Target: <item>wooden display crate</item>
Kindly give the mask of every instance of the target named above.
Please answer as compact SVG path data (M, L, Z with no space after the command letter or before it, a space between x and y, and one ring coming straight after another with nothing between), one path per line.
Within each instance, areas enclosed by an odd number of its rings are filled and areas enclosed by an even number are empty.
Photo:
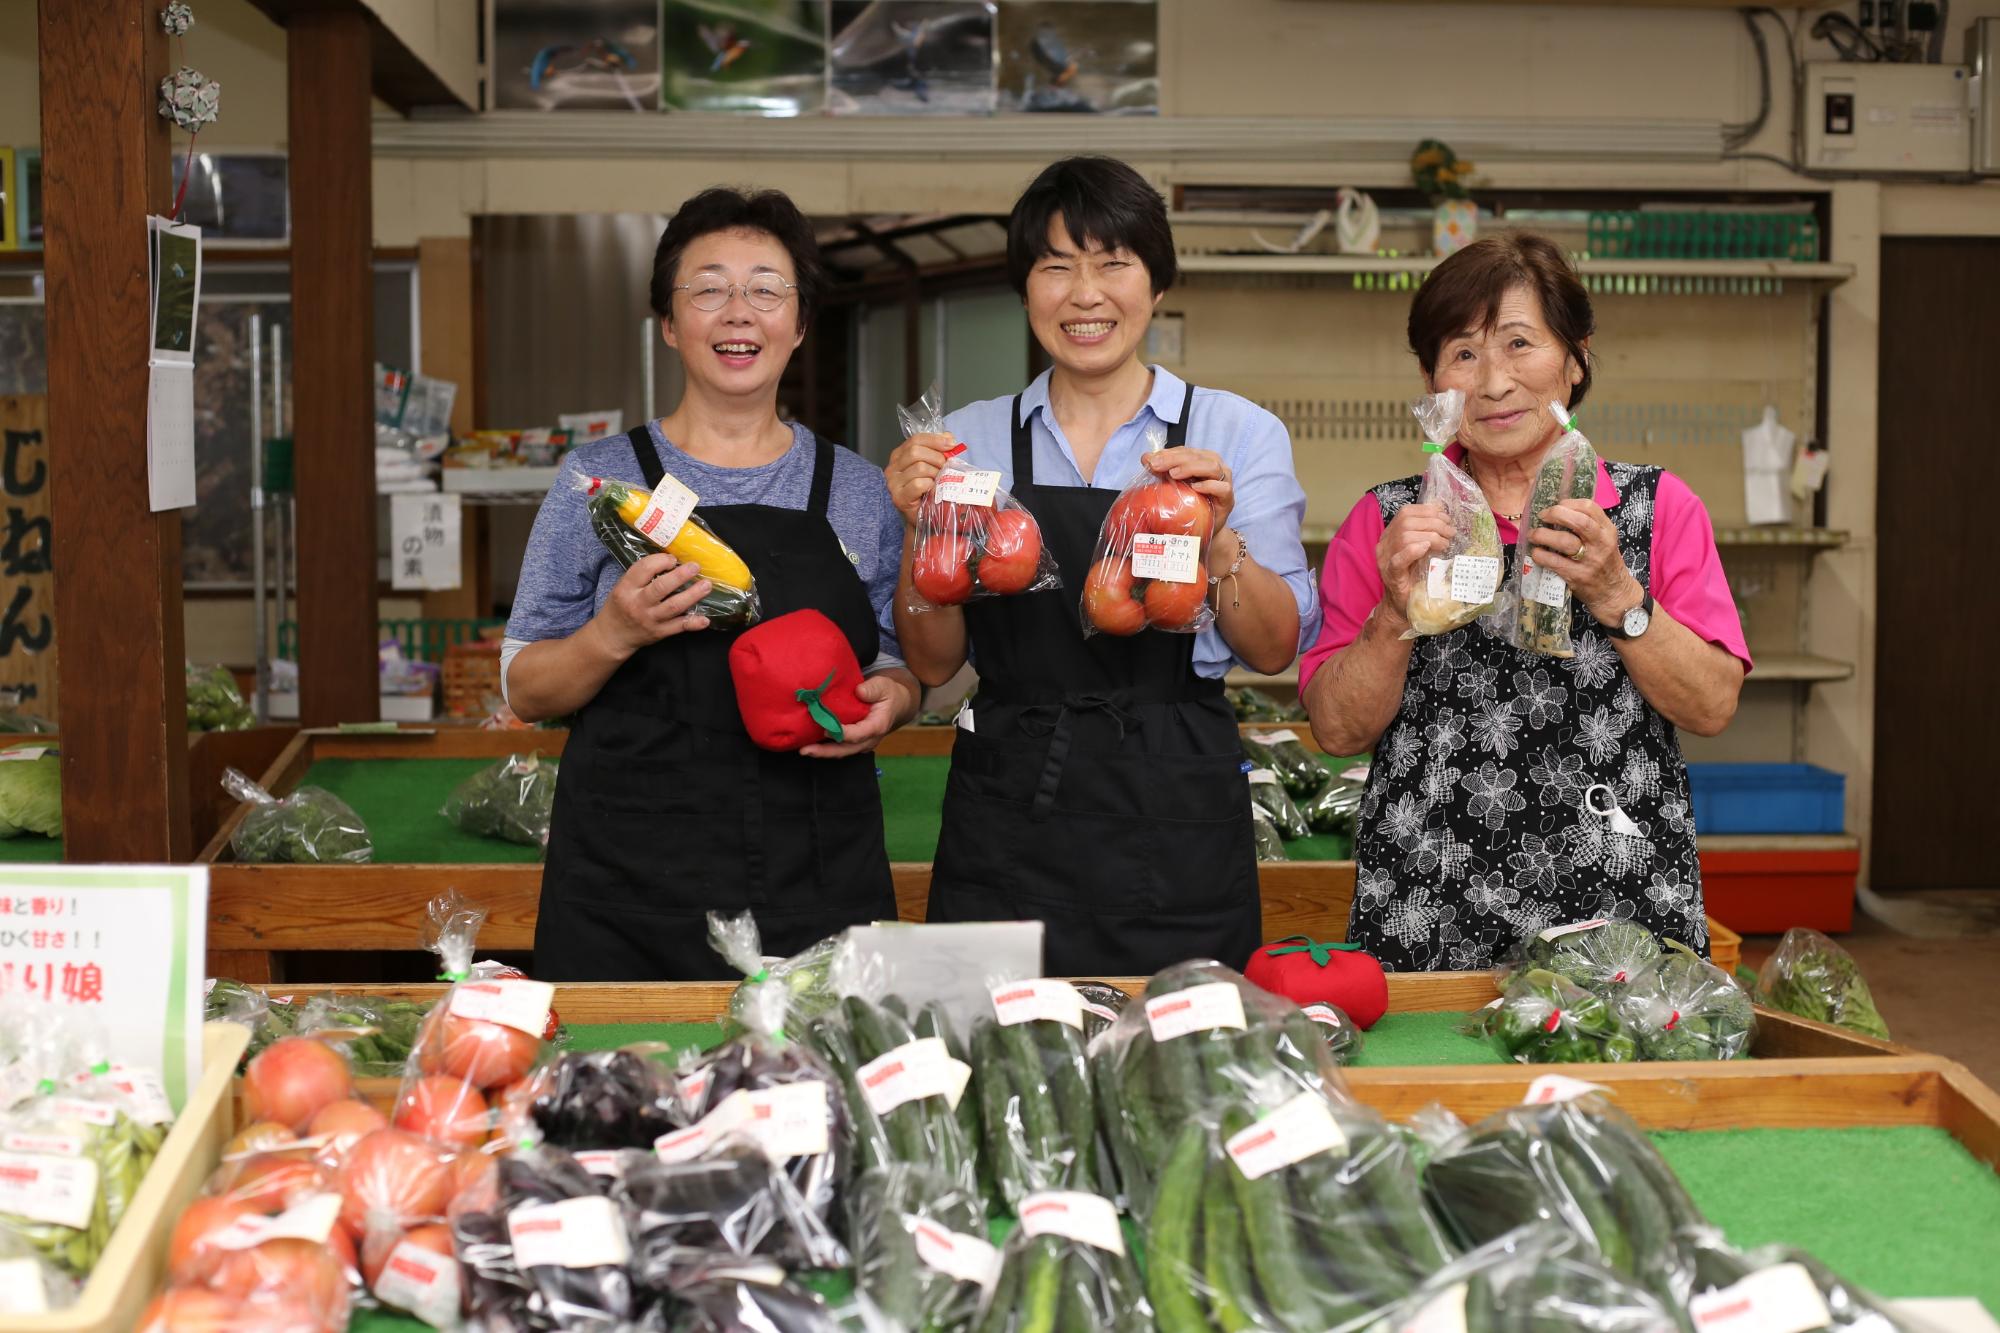
M236 1024L212 1023L203 1028L203 1072L74 1306L61 1312L31 1316L0 1316L0 1333L126 1333L138 1327L140 1316L163 1280L173 1222L196 1197L236 1128L234 1071L248 1042L248 1030Z

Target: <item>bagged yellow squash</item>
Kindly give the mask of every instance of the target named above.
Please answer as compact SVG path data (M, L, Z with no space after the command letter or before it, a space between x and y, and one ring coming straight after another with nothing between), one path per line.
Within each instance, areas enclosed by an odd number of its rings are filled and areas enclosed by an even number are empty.
M648 491L608 478L582 477L576 483L585 493L593 531L621 566L628 569L642 557L663 552L696 563L712 588L691 611L707 617L712 625L724 628L743 628L758 622L761 612L755 581L741 557L705 524L698 513L690 513L673 538L663 546L639 530L650 496Z

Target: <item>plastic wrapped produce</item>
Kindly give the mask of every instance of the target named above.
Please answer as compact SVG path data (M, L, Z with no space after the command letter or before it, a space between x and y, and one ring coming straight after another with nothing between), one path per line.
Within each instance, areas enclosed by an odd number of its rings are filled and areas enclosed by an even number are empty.
M21 690L0 690L0 734L34 734L53 733L57 731L56 723L46 718L23 709L24 701Z
M1510 1330L1532 1329L1539 1333L1674 1333L1681 1325L1655 1297L1599 1264L1573 1235L1557 1227L1538 1225L1515 1229L1457 1259L1436 1273L1393 1313L1386 1327L1400 1329L1462 1329L1464 1333L1506 1333Z
M1189 482L1162 477L1143 466L1113 504L1099 532L1081 599L1083 633L1128 636L1148 628L1192 634L1210 626L1216 618L1208 603L1208 546L1214 527L1212 502ZM1165 448L1166 431L1156 425L1147 429L1148 453Z
M291 1013L293 1030L300 1035L310 1035L341 1045L357 1078L399 1077L418 1040L420 1030L432 1006L420 1001L386 999L358 994L324 993L311 996L298 1005L273 1006Z
M1077 981L1072 983L1077 991L1082 1005L1083 1015L1083 1032L1087 1044L1114 1024L1130 1003L1131 995L1119 988L1100 981Z
M1595 495L1598 458L1588 439L1576 428L1574 419L1561 404L1550 402L1549 409L1566 429L1544 456L1517 538L1516 580L1512 590L1519 603L1514 609L1512 643L1521 650L1561 658L1575 656L1571 634L1572 598L1568 583L1534 563L1529 534L1541 524L1541 516L1548 507L1565 500L1589 500Z
M228 668L217 665L200 667L188 662L186 669L187 726L189 731L212 731L245 729L255 724L255 717Z
M334 1102L358 1100L352 1067L340 1044L310 1036L294 1035L272 1042L246 1065L243 1078L243 1107L247 1124L276 1124L296 1134L305 1134L315 1117Z
M670 1327L673 1333L843 1333L845 1326L820 1296L773 1273L760 1272L740 1277L724 1266L681 1287L674 1294L682 1306Z
M1332 781L1332 776L1313 750L1308 749L1295 731L1279 730L1243 735L1241 742L1244 753L1256 768L1268 769L1277 774L1288 795L1301 802L1317 794Z
M1467 1034L1485 1037L1501 1055L1520 1063L1621 1063L1640 1059L1637 1040L1625 1030L1611 1001L1579 986L1558 974L1535 967L1513 975L1499 1000L1473 1014L1463 1029Z
M1019 1206L1020 1225L1005 1245L1000 1275L973 1328L974 1333L1151 1333L1155 1326L1147 1296L1125 1244L1119 1213L1111 1200L1089 1193L1055 1192L1028 1196Z
M756 623L762 615L755 581L740 555L714 533L694 507L696 497L671 476L662 481L662 496L612 479L579 476L574 480L586 496L592 530L613 558L626 570L642 558L663 552L700 566L700 578L709 582L712 588L691 610L708 618L712 628L743 628Z
M26 1241L0 1231L0 1318L52 1313L64 1310L74 1304L79 1291L79 1282L58 1268Z
M320 787L303 786L281 801L239 771L229 767L221 781L226 792L250 805L230 842L236 860L252 863L366 863L372 859L372 841L363 820L340 798Z
M1263 812L1286 840L1309 836L1310 829L1277 775L1270 769L1251 767L1246 774L1253 806Z
M207 981L205 1000L205 1021L236 1023L251 1030L251 1038L241 1063L245 1065L273 1041L293 1034L298 1011L291 1002L271 999L263 991L245 983L226 978L212 978Z
M1043 978L992 985L991 1011L973 1030L973 1055L984 1161L994 1178L999 1196L1011 1207L1028 1194L1055 1189L1083 1189L1109 1194L1115 1189L1108 1162L1100 1160L1097 1116L1091 1069L1086 1053L1082 995L1066 980Z
M707 1260L719 1255L744 1260L762 1256L789 1268L834 1268L846 1265L849 1254L799 1195L780 1163L774 1163L751 1136L731 1135L704 1157L671 1162L632 1153L611 1187L612 1196L621 1206L632 1248L631 1272L640 1289L658 1297L685 1283Z
M1676 943L1670 941L1668 951L1640 970L1612 1001L1625 1029L1637 1040L1642 1060L1726 1060L1747 1056L1757 1027L1751 999L1729 974Z
M1427 1199L1452 1240L1466 1248L1482 1245L1517 1227L1540 1221L1554 1222L1579 1236L1602 1265L1638 1283L1672 1310L1682 1308L1693 1284L1693 1263L1685 1239L1708 1224L1663 1159L1641 1131L1599 1095L1591 1094L1570 1101L1512 1107L1483 1121L1433 1156L1423 1174Z
M675 1077L661 1054L646 1048L564 1053L532 1074L526 1097L535 1132L547 1143L574 1152L650 1149L659 1138L687 1125Z
M543 758L537 751L509 756L471 776L453 790L439 813L467 833L534 847L546 846L559 764L555 760Z
M58 838L62 832L61 760L59 750L38 746L19 746L0 751L0 838L11 838L26 833Z
M0 1235L10 1235L72 1278L87 1279L167 1136L165 1123L113 1089L94 1082L89 1088L71 1087L34 1096L0 1119Z
M836 960L847 946L845 933L827 937L788 959L766 959L757 955L754 942L748 950L735 965L745 969L746 980L732 992L728 1020L739 1029L746 1025L746 1011L765 979L782 982L786 990L781 1021L806 1024L835 1006L840 999L829 980ZM732 926L733 930L754 930L754 923L741 916L735 922L747 922L747 926Z
M1645 927L1629 921L1594 919L1550 927L1527 940L1523 950L1524 965L1557 973L1580 986L1600 991L1628 983L1640 970L1660 956L1662 943Z
M1883 1040L1889 1040L1889 1032L1874 1003L1870 989L1850 955L1828 937L1816 931L1800 927L1789 930L1758 976L1754 992L1757 1003L1816 1021L1832 1024Z
M906 609L921 612L990 597L1044 591L1062 586L1054 557L1046 551L1036 517L999 485L999 471L970 469L948 461L920 503L912 553L912 585L917 595ZM917 404L897 408L904 436L946 433L938 387L934 384ZM960 444L947 453L953 458L965 447Z
M1275 819L1260 805L1252 805L1253 837L1256 859L1261 862L1272 862L1287 861L1289 857L1285 850L1283 836Z
M999 1276L1001 1255L987 1239L987 1217L982 1199L960 1190L952 1180L920 1165L899 1163L861 1175L849 1195L848 1212L857 1286L892 1327L905 1332L966 1327Z
M1696 1281L1687 1308L1699 1328L1720 1309L1743 1321L1734 1327L1785 1327L1843 1333L1920 1333L1928 1327L1894 1313L1887 1304L1839 1275L1805 1251L1779 1244L1741 1253L1729 1246L1720 1232L1705 1232L1685 1242L1692 1255Z
M1502 576L1502 550L1494 514L1475 480L1444 456L1463 419L1464 394L1455 389L1413 401L1411 409L1423 430L1428 461L1419 489L1418 503L1438 507L1454 531L1448 548L1419 567L1405 610L1411 627L1401 636L1406 639L1446 633L1473 622L1493 609Z
M523 1149L501 1160L492 1178L455 1204L451 1230L462 1267L470 1313L492 1328L515 1330L619 1329L637 1317L640 1301L628 1269L632 1251L620 1207L602 1191L608 1181L593 1175L562 1149L542 1146Z
M1312 834L1354 836L1356 816L1365 792L1365 781L1357 781L1341 776L1333 776L1319 793L1300 803L1299 809Z

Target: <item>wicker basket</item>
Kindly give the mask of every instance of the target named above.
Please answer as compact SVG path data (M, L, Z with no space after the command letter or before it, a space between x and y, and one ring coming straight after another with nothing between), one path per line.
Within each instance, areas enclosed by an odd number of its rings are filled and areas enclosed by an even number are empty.
M442 671L446 715L462 718L484 718L493 711L493 701L501 697L501 642L496 639L481 639L476 641L454 644L445 650Z

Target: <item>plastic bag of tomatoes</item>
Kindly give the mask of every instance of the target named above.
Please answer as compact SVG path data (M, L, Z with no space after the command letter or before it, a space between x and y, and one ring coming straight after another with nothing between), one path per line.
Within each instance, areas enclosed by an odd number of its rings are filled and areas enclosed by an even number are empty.
M1214 526L1212 503L1189 483L1142 470L1119 494L1100 529L1081 599L1083 633L1129 636L1149 628L1178 633L1195 633L1213 624L1214 614L1208 603L1207 553ZM1165 447L1165 431L1155 426L1147 431L1148 453Z
M1061 580L1055 561L1045 548L1036 518L999 484L1000 472L967 468L948 462L921 503L912 558L912 583L918 595L906 608L916 613L985 598L1060 588ZM898 419L906 435L947 433L936 384L916 404L898 408ZM960 444L948 453L954 458L966 447Z

